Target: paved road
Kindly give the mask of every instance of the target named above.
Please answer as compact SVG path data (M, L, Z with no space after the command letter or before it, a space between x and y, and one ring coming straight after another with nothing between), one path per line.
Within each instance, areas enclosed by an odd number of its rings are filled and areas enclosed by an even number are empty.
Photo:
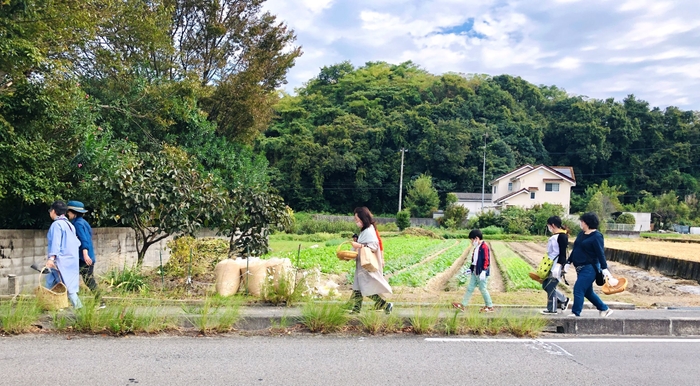
M276 337L226 337L204 338L180 337L134 337L120 338L45 336L20 336L0 339L0 385L358 385L561 385L697 385L700 378L700 340L616 341L607 339L596 341L546 339L534 340L427 340L422 337L340 337L318 336Z

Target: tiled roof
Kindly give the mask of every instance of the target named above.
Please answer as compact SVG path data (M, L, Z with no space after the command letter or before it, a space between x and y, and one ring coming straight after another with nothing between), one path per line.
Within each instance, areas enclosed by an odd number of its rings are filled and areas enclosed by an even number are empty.
M459 201L481 201L482 197L482 193L453 193L458 196L457 197ZM492 193L485 193L484 196L484 200L489 201L491 201L492 197Z

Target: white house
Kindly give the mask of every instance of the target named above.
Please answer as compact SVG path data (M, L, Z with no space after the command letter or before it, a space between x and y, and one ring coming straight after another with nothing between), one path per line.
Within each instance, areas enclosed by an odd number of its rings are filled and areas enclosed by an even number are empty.
M492 205L497 209L502 209L512 206L517 206L528 208L546 203L563 205L566 213L569 213L571 188L576 185L573 168L568 166L550 166L540 165L534 166L529 164L520 167L491 181L492 199Z
M461 205L465 207L469 210L468 218L476 217L482 210L482 193L453 193L457 196L458 200L457 204ZM491 209L494 209L492 201L492 193L485 193L483 196L483 207L485 212Z

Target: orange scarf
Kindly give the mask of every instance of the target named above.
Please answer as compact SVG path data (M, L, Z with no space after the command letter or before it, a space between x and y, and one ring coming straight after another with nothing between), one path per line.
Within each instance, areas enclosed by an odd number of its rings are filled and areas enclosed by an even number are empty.
M380 251L383 251L383 247L382 240L380 236L376 226L375 227L375 232L379 243L379 247Z

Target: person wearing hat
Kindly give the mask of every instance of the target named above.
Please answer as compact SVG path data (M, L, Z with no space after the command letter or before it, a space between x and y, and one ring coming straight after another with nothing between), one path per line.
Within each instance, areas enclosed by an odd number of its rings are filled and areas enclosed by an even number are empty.
M100 300L100 291L94 277L95 255L92 240L92 230L90 225L83 217L87 211L84 207L83 203L79 201L68 201L67 205L68 211L68 216L75 228L77 236L81 243L79 250L79 269L80 275L85 283L94 295L96 300ZM105 308L104 302L100 301L100 308Z
M75 227L69 221L66 217L67 207L63 201L55 201L51 206L49 210L49 215L53 221L47 234L48 244L46 267L50 269L50 273L47 276L45 286L50 289L61 282L66 286L69 301L70 301L75 309L81 308L82 304L78 296L79 286L79 272L78 251L80 246L80 242L76 235Z

